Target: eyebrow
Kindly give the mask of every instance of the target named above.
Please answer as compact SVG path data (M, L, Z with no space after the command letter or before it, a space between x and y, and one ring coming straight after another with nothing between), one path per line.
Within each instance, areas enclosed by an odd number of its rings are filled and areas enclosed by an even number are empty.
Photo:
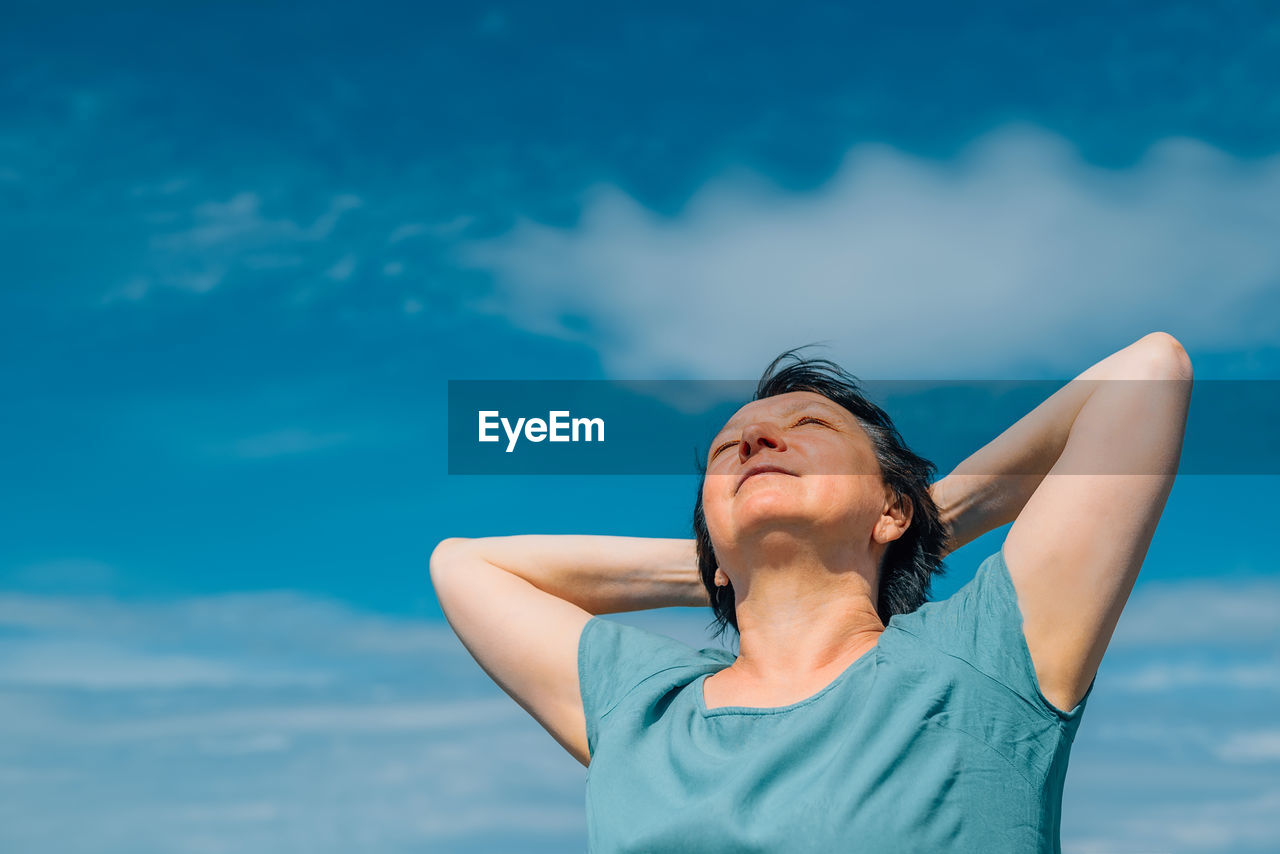
M841 410L833 404L824 401L812 400L807 400L795 404L786 408L779 413L781 415L790 415L800 410L815 406L821 407L829 411L834 414L840 414ZM721 438L730 428L733 423L732 419L727 424L718 431L712 439L712 451L718 445Z

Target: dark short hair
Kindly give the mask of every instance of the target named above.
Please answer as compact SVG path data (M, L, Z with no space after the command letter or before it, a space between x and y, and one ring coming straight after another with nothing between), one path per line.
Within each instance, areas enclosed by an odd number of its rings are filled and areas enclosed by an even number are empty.
M800 357L796 347L779 355L765 370L756 387L753 401L800 390L819 394L852 413L869 436L884 482L899 499L910 499L912 517L905 534L888 544L879 569L877 613L885 625L894 614L913 612L927 601L933 576L944 574L944 546L949 534L929 490L937 466L910 450L885 411L865 397L858 379L830 360ZM706 523L702 498L706 469L700 460L701 475L693 519L699 574L709 594L715 616L715 635L721 635L729 625L738 630L733 586L717 587L713 581L718 564Z

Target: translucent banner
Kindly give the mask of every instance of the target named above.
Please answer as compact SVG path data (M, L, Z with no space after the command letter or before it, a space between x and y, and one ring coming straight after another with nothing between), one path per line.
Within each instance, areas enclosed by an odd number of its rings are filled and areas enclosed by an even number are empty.
M755 392L755 381L453 381L448 384L448 473L460 475L636 474L697 475L706 461L712 439ZM1168 380L997 380L993 381L861 380L862 396L885 410L910 448L936 464L942 476L1071 382L1132 396L1137 405L1171 391ZM1195 380L1180 459L1175 461L1178 474L1280 475L1280 380ZM1102 452L1093 459L1077 459L1063 474L1163 474L1173 462L1153 462L1140 453L1127 456ZM1168 427L1137 418L1114 425L1127 448L1142 448L1147 432L1155 443ZM1014 475L1044 473L1031 471L1002 471ZM1125 409L1141 412L1141 405Z

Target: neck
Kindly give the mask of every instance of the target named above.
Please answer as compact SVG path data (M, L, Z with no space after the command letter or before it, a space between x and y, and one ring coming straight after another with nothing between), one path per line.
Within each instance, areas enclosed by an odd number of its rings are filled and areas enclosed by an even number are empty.
M801 690L815 683L826 684L876 644L885 627L875 608L877 568L874 556L865 553L858 559L847 553L839 560L825 560L812 552L792 553L787 560L775 559L753 564L743 575L740 591L735 582L736 610L740 639L738 660L732 666L742 681L765 690Z

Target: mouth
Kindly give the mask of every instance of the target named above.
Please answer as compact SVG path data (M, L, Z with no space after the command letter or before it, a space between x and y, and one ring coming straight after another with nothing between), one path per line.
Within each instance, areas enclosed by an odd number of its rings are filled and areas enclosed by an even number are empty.
M781 467L772 465L759 465L751 468L744 472L735 488L735 494L748 479L756 475L771 473L778 473L792 476L796 476L794 473Z

